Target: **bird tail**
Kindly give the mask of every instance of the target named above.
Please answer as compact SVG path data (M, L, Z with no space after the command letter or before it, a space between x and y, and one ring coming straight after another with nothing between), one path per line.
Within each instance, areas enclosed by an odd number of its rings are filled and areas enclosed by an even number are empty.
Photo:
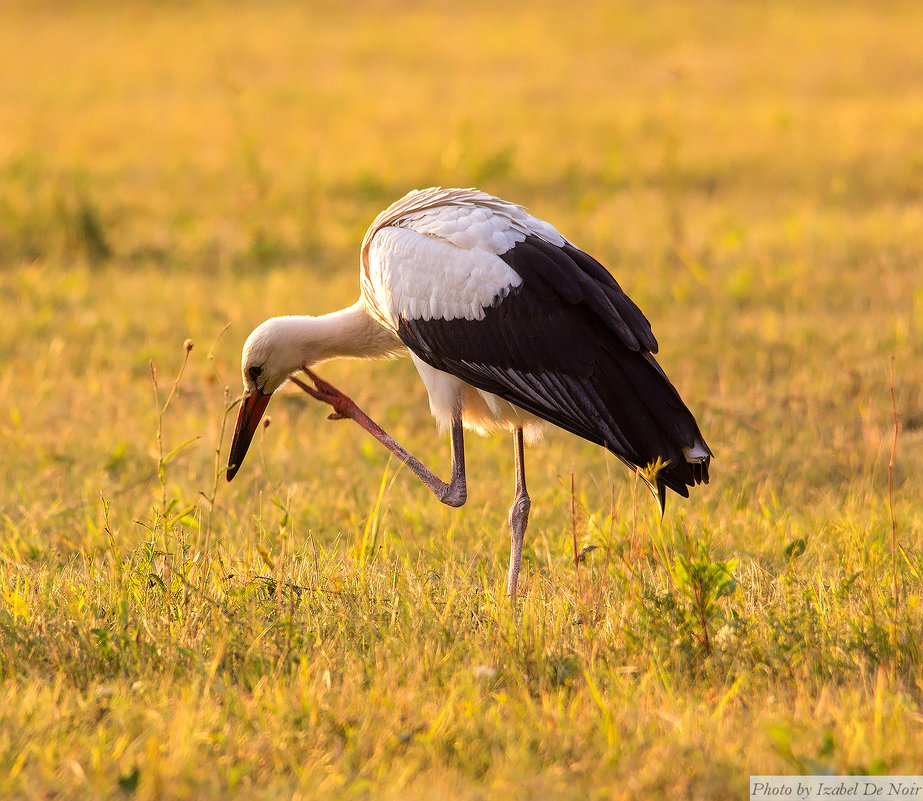
M690 484L685 480L677 480L669 471L669 462L663 462L659 458L645 469L636 468L656 499L662 518L665 512L666 498L666 491L668 487L684 497L689 497L688 487L703 484L709 484L709 468L712 454L703 440L700 436L694 447L683 449L686 465L691 473L692 483Z

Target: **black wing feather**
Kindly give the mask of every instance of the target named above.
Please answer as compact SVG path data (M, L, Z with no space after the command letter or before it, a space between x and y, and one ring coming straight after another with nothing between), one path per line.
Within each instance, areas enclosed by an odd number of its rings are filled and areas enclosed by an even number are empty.
M602 265L572 245L557 247L536 237L529 237L501 256L523 279L522 284L497 298L481 320L400 319L398 333L402 341L426 363L506 400L578 436L603 446L631 465L643 468L659 460L666 463L656 478L656 490L661 502L664 486L688 497L688 486L707 480L707 462L689 465L681 449L704 442L694 418L651 354L657 347L649 322Z

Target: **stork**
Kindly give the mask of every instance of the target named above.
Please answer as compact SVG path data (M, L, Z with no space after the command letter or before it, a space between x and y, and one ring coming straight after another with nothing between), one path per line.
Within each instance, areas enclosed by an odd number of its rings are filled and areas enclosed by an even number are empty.
M515 496L508 515L512 543L506 593L515 601L530 504L524 468L524 443L539 438L544 420L607 449L640 474L654 494L663 515L667 488L688 498L688 487L707 482L711 452L690 412L654 357L659 347L647 319L600 263L565 239L553 226L529 214L523 207L474 189L429 188L410 192L378 215L363 238L360 261L361 296L353 306L322 316L284 316L267 319L248 336L242 352L243 393L229 458L227 481L236 475L271 396L288 378L317 399L334 407L330 419L351 418L370 432L416 474L443 504L460 507L467 499L464 430L485 434L503 430L514 434ZM452 455L451 479L446 483L390 437L347 396L314 374L311 367L334 358L395 358L408 352L427 390L431 412L441 428L449 430ZM292 374L304 371L313 386Z

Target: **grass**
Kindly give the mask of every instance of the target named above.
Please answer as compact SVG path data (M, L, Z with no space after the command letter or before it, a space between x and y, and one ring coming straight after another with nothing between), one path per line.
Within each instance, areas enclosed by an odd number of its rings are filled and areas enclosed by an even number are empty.
M718 4L542 3L415 6L382 0L357 10L273 4L8 4L0 31L0 750L0 796L14 798L525 798L740 798L750 774L819 772L915 774L923 751L923 519L923 393L923 209L921 8L911 3ZM670 502L662 524L646 491L602 451L557 431L526 455L533 505L520 600L514 611L504 599L513 454L505 438L469 443L470 501L461 511L444 509L353 425L325 421L325 411L291 388L276 399L244 469L231 485L221 475L238 391L239 349L250 328L272 313L330 311L355 300L358 242L376 212L412 186L473 184L524 203L606 263L655 324L664 366L693 408L716 455L712 485ZM322 370L427 463L448 470L448 445L435 435L412 364L332 363Z

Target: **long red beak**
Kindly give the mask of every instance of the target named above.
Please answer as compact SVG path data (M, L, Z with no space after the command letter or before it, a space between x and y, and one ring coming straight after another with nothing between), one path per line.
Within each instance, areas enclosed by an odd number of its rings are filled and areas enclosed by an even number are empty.
M226 474L228 482L233 479L242 463L272 394L264 394L257 389L244 394L241 399L238 417L229 456L228 468Z

